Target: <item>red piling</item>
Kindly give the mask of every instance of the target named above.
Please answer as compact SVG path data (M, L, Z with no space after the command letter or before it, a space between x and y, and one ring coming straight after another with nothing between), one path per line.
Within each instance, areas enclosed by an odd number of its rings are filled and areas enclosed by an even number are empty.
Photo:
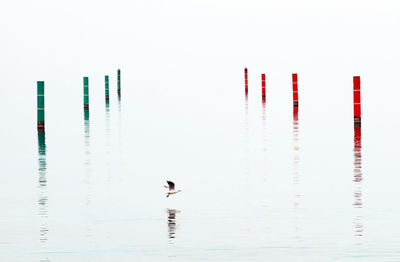
M354 76L353 79L353 95L354 115L354 126L361 126L361 106L360 83L360 76Z
M266 91L265 78L265 74L263 74L261 75L262 81L262 99L263 103L265 103L266 97Z
M294 107L298 107L298 82L297 73L293 73L292 75L293 91L293 105Z
M246 68L244 69L245 75L245 93L247 96L248 92L248 69Z

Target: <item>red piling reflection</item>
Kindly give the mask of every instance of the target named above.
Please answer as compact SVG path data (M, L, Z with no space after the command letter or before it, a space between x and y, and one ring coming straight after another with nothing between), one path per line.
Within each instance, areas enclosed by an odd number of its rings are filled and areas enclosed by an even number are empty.
M353 96L354 114L354 125L357 126L361 126L361 106L360 83L360 76L354 76L353 79Z
M298 190L298 186L300 178L299 177L299 161L300 163L299 151L300 147L299 146L299 126L298 107L296 106L294 107L293 108L293 167L294 171L293 176L293 183L295 186L295 197L294 206L299 206L300 202L299 200L302 195Z
M297 73L293 73L292 76L293 92L293 105L294 107L298 107L298 80Z
M265 74L263 74L261 75L262 79L262 102L265 103L266 101L266 91L265 78Z
M245 93L247 97L248 94L248 69L246 68L244 69L245 75Z
M362 193L362 183L363 179L362 166L362 152L361 154L362 147L361 140L362 142L361 135L361 128L359 124L358 126L355 118L354 125L354 150L353 148L354 154L354 172L353 181L355 185L354 193L354 197L353 208L363 208ZM362 216L358 215L354 220L354 229L356 237L363 237L363 229Z
M353 182L355 182L357 186L356 190L354 192L354 196L355 200L354 201L353 206L358 208L362 207L362 200L361 183L363 179L362 172L362 158L361 151L362 147L361 142L361 127L356 127L355 125L354 130L354 175Z

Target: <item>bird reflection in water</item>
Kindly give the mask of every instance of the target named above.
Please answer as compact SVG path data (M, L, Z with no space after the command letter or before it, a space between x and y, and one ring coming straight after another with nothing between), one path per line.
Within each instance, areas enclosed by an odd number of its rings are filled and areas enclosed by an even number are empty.
M176 221L176 214L181 212L180 210L172 209L167 209L168 217L168 236L170 240L175 239L175 233L177 228Z
M355 123L354 130L354 172L353 181L355 185L354 196L353 207L358 209L363 207L362 194L362 183L363 179L362 166L362 155L361 151L362 147L361 140L362 142L361 135L361 126L356 124ZM354 229L356 237L363 237L363 230L362 217L361 215L357 215L354 220Z
M47 191L47 180L46 176L47 172L46 146L45 136L45 132L41 131L38 134L38 160L39 166L38 170L39 196L38 202L39 208L39 216L41 220L40 235L40 242L46 242L47 240L48 229L47 225L48 209L47 200L48 202Z

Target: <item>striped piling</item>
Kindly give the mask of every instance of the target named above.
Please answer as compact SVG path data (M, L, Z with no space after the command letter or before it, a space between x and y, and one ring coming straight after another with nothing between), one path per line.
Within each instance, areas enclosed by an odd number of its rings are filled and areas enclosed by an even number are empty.
M248 92L248 69L246 68L244 69L245 77L245 93L247 96Z
M45 130L45 114L44 87L44 81L37 81L37 130L40 132L44 132Z
M118 69L117 74L117 92L120 93L121 91L121 71L122 70Z
M261 75L262 85L262 102L265 103L266 101L265 102L266 98L266 89L265 78L265 74L263 74Z
M361 126L361 106L360 81L360 76L354 76L353 79L353 96L354 116L354 126L357 127Z
M105 77L105 99L108 100L109 100L109 77L107 74Z
M83 83L84 99L84 109L87 110L89 109L89 81L88 77L84 77L83 79Z
M297 73L293 73L292 76L293 93L293 105L294 107L298 107L299 103L298 102L298 80Z

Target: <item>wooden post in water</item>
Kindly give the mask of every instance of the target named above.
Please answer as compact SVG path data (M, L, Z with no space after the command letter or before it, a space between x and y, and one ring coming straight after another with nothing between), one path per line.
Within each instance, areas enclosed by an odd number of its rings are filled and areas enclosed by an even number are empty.
M297 73L293 73L292 76L293 92L293 105L294 107L298 107L299 103L298 102L298 80Z
M109 100L109 77L107 74L105 77L105 99L108 100Z
M265 74L263 74L261 75L262 81L262 102L265 103L266 101L266 91Z
M245 93L247 96L248 92L248 69L246 68L244 69L245 77Z
M353 95L354 115L354 126L356 127L360 127L361 125L361 108L360 81L360 76L354 76L353 79Z
M121 91L121 71L122 70L118 69L117 74L117 93L120 93Z
M44 81L37 81L37 128L39 132L44 132L45 130L45 114L44 87Z
M87 110L89 109L89 81L88 77L84 77L83 79L83 83L84 99L84 109Z

